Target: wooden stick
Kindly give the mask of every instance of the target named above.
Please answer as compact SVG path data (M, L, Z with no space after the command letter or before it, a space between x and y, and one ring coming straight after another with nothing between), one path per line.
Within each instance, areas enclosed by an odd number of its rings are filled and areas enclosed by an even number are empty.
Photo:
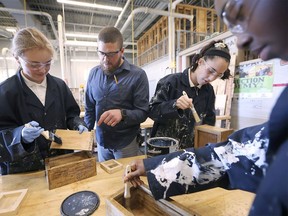
M125 184L124 182L124 204L127 210L131 212L132 212L131 207L131 196L130 189L131 187L130 182L126 182ZM127 165L125 171L125 176L131 172L131 166L129 165Z
M124 191L124 198L126 199L131 197L130 190L130 182L126 182L124 186L125 186ZM125 172L125 176L131 172L131 167L132 166L128 165L127 164Z
M200 122L200 119L198 114L193 105L193 102L192 105L190 108L192 112L194 118L196 122L196 123ZM185 97L186 95L188 99L188 96L186 92L184 91L182 93Z

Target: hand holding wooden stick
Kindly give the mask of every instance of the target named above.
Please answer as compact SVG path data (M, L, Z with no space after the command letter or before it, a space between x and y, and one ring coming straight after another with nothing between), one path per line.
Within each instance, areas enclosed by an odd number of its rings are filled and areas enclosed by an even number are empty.
M127 199L125 198L129 198L131 197L130 190L130 182L126 182L124 185L125 189L124 187L124 198ZM128 165L127 164L125 172L125 176L131 172L131 167L132 166Z
M191 110L196 123L200 122L200 119L198 114L193 105L193 102L190 108ZM187 93L184 91L182 93L183 95L188 97Z
M132 212L131 209L131 195L130 191L131 185L129 181L125 183L124 184L124 205L128 211ZM131 172L131 166L129 165L127 165L125 171L125 176Z

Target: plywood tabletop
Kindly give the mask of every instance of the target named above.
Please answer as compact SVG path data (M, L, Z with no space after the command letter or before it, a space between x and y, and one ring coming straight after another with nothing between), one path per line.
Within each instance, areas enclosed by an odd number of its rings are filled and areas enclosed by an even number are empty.
M211 189L195 193L183 195L172 197L173 201L179 202L187 208L194 212L198 215L209 216L244 216L248 215L251 204L254 199L255 194L248 192L240 190L228 190L221 188L214 188Z
M60 207L62 203L67 197L76 192L87 190L95 192L100 197L100 205L93 215L106 215L106 211L105 200L118 191L124 188L123 177L124 171L124 167L136 158L145 158L145 156L139 156L137 157L125 158L117 160L123 165L123 169L110 174L101 168L99 163L97 163L97 175L86 179L57 188L49 190L44 171L31 173L0 176L0 191L4 191L19 190L27 188L28 190L26 197L18 211L17 215L24 216L48 216L46 215L56 216L60 215ZM173 202L179 202L187 208L191 209L192 212L197 212L197 214L207 216L211 215L216 216L228 215L239 216L246 215L254 197L254 195L250 193L238 190L233 191L229 191L219 188L216 188L191 194L172 197ZM141 178L145 184L148 184L146 177Z

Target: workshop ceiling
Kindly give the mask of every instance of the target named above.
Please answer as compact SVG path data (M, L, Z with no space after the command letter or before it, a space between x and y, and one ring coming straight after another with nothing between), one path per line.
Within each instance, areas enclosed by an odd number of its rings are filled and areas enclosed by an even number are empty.
M58 27L57 16L62 15L64 31L66 33L79 33L87 35L94 35L98 33L100 29L106 26L115 26L120 30L126 24L126 29L122 32L127 46L131 46L132 38L132 34L134 37L134 42L161 17L160 15L142 12L140 12L134 15L130 22L126 23L130 15L132 11L138 8L146 8L160 10L168 10L168 6L175 1L169 0L129 0L129 4L124 0L78 0L78 1L87 3L118 7L122 8L123 15L121 11L115 11L102 9L98 9L90 7L82 7L59 3L55 0L0 0L0 40L10 39L13 37L13 33L7 31L7 27L10 27L18 29L27 26L35 26L42 30L51 40L58 41ZM214 6L214 0L185 0L183 1L177 1L182 4L186 4L210 8ZM69 38L65 38L70 40L93 41L97 40L94 38L87 39L83 38ZM134 31L132 31L132 23L134 27Z

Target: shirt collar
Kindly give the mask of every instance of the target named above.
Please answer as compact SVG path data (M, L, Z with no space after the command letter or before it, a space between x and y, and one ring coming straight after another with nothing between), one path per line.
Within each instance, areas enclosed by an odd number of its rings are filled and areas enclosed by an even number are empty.
M21 75L24 80L25 84L30 88L36 86L40 86L46 88L47 88L47 80L46 75L43 81L39 84L34 82L30 80L25 77L22 70L21 71Z
M200 89L202 85L195 86L191 79L190 73L191 74L192 73L190 67L188 70L188 78L191 89L192 87L196 87Z

